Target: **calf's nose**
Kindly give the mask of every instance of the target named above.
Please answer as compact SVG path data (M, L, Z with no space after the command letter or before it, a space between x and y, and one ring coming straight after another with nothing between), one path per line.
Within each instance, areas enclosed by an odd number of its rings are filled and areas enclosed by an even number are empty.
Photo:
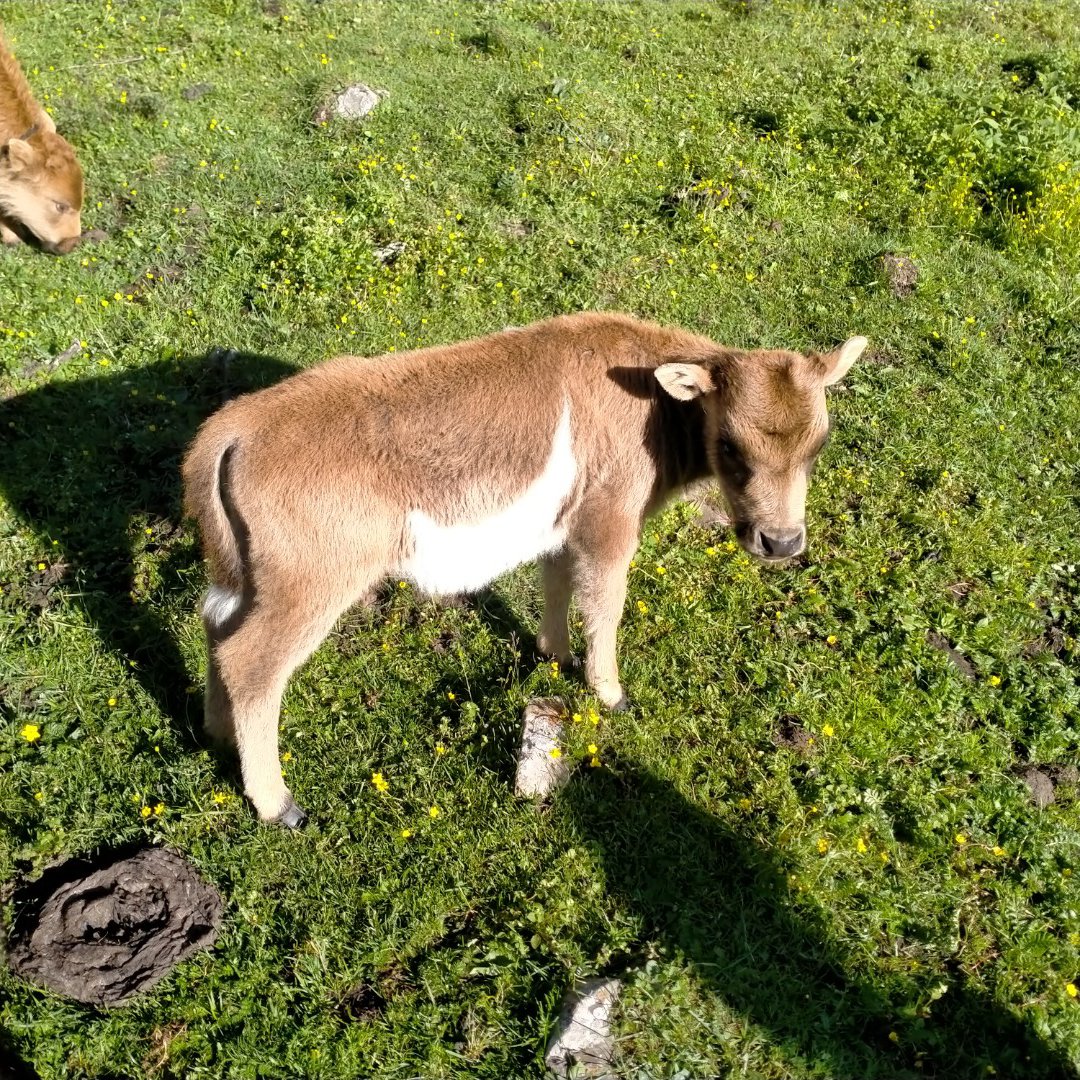
M771 535L763 531L759 532L759 541L761 550L766 557L773 558L789 557L801 553L805 545L805 529L799 528L794 530L787 530Z
M52 254L61 255L69 253L80 244L81 236L73 236L62 240L48 247L48 249Z

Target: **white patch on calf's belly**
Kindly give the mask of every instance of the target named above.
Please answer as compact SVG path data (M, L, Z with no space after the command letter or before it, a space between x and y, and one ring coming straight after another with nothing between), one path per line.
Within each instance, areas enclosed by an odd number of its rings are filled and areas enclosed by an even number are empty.
M399 569L399 575L411 579L422 591L435 595L475 591L508 570L563 547L566 529L556 521L573 491L577 478L577 465L572 448L569 404L565 403L549 455L541 474L509 505L478 521L442 525L418 509L407 514L408 557Z

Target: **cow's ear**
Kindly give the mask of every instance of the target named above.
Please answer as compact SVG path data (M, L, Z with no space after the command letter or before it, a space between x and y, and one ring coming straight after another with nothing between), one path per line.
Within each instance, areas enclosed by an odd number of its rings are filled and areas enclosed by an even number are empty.
M689 401L710 393L716 388L710 373L706 368L700 365L687 363L670 363L659 366L655 371L655 377L665 391L676 400Z
M818 358L823 381L826 386L832 385L842 380L852 366L869 344L868 339L862 336L856 336L849 339L837 349Z
M7 171L13 175L33 169L39 163L39 155L33 146L21 139L14 138L7 141L0 149L0 162L7 166Z

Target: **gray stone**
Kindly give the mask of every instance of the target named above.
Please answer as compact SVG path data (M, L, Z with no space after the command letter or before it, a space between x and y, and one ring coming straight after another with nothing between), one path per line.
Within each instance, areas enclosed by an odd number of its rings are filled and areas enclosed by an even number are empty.
M565 703L558 699L532 699L524 710L521 740L515 778L515 795L541 799L564 785L570 776L559 745L563 719L567 711Z
M332 105L332 114L342 119L353 120L362 119L374 110L381 100L380 94L366 85L357 83L349 87L336 96Z
M613 1080L614 1043L611 1032L611 1018L621 991L621 983L616 979L592 978L577 982L565 996L561 1013L545 1053L545 1064L553 1075L562 1078L587 1076L591 1080Z
M385 245L374 248L373 253L376 259L383 265L392 265L403 252L405 248L404 241L392 241Z

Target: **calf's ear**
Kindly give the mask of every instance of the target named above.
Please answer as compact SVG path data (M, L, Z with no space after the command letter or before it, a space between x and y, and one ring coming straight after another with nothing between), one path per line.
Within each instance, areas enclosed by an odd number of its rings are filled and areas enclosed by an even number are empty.
M710 372L701 365L686 363L670 363L659 366L655 371L655 377L665 391L674 398L681 401L689 401L709 393L716 388Z
M828 386L837 383L844 378L848 371L868 345L868 338L861 336L856 336L849 339L839 348L819 357L819 361L824 384Z
M12 138L0 147L0 164L5 165L10 173L15 174L28 170L34 167L38 161L37 151L27 142L21 139Z

